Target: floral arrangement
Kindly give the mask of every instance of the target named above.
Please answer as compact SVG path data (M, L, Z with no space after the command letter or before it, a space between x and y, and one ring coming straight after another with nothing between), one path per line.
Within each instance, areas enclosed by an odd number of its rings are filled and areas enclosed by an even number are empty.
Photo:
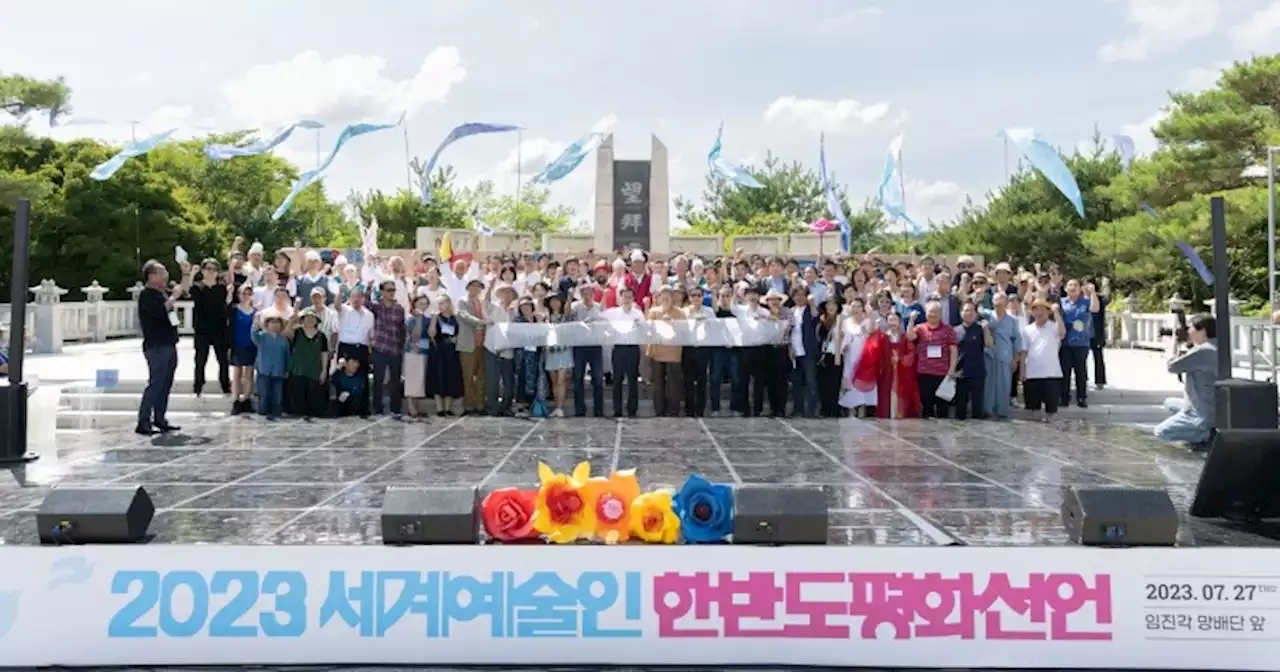
M696 474L689 477L678 491L661 490L643 491L634 470L617 471L605 476L592 477L589 463L581 462L570 473L559 473L542 463L538 465L539 486L535 489L503 488L490 492L481 503L481 516L485 532L491 540L506 543L544 541L561 544L588 542L614 544L632 541L655 544L696 543L720 543L728 540L733 531L734 501L732 486L713 483Z

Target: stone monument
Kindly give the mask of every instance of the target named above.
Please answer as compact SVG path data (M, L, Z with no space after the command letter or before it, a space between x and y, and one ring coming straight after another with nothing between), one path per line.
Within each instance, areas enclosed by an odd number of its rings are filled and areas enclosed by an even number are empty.
M639 248L660 254L670 253L670 190L668 170L668 149L655 135L651 136L651 157L647 160L620 160L615 158L612 134L596 150L595 214L593 242L596 250Z

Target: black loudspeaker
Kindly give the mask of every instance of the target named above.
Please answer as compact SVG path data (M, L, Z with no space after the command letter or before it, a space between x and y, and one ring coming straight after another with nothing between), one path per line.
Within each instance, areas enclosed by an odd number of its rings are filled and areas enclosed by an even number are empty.
M478 542L479 519L478 490L474 487L403 487L391 486L386 489L381 516L382 537L385 544L474 544Z
M828 512L826 498L820 486L739 485L735 489L733 543L777 545L826 544L828 535Z
M46 544L119 543L134 543L146 540L149 526L156 510L149 495L141 486L100 486L83 488L57 487L50 491L40 505L36 517L40 542Z
M1190 515L1202 518L1224 518L1255 523L1268 518L1280 518L1280 429L1246 429L1220 430L1215 437L1196 488L1195 497L1190 508Z
M1117 487L1089 487L1067 486L1063 488L1062 520L1072 542L1088 546L1175 546L1180 518L1166 490Z
M1277 387L1275 383L1242 379L1227 379L1215 383L1215 425L1218 430L1249 429L1275 429L1280 426L1280 401L1277 397Z

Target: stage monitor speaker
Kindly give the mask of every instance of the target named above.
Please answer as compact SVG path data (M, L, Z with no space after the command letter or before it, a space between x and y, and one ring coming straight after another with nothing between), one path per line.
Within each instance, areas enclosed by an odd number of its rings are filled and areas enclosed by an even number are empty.
M1280 424L1280 402L1277 397L1277 387L1275 383L1242 379L1229 379L1215 382L1215 425L1219 430L1250 429L1276 429Z
M1093 487L1067 486L1063 488L1062 521L1072 542L1088 546L1173 546L1176 542L1180 518L1166 490L1119 487Z
M148 530L156 509L148 493L141 486L99 486L82 488L70 487L56 487L50 491L40 505L36 517L40 542L46 544L68 544L135 543L147 540Z
M479 519L478 490L474 487L443 486L439 487L409 487L389 486L385 493L381 516L381 528L384 543L401 545L424 544L474 544L478 542Z
M1217 432L1201 473L1189 514L1201 518L1221 518L1251 522L1280 517L1280 429L1243 429L1221 430Z
M819 545L828 543L828 509L825 495L820 486L739 485L735 488L733 544L797 545Z

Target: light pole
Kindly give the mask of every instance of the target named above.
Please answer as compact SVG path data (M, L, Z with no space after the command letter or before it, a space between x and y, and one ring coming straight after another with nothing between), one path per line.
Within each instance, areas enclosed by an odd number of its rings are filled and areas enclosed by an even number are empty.
M1267 273L1269 310L1274 312L1277 308L1276 297L1276 218L1275 195L1275 153L1278 148L1274 146L1269 146L1267 152L1268 198L1268 269Z

